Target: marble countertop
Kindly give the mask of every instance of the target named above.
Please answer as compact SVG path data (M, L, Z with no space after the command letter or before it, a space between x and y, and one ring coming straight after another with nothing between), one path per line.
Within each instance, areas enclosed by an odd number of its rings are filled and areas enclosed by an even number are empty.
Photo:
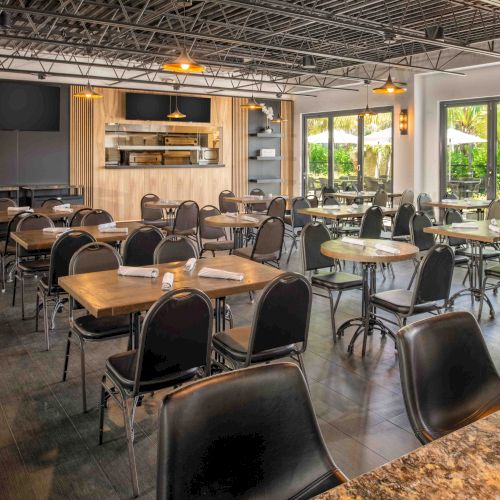
M422 499L427 498L452 499L467 499L478 498L487 499L500 498L500 410L493 414L416 450L408 454L356 478L317 497L322 500L379 499Z

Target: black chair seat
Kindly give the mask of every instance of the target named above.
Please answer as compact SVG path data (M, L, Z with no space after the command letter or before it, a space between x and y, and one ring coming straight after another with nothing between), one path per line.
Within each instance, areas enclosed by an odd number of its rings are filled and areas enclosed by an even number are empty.
M488 268L485 269L485 275L488 276L500 278L500 265L495 265L495 266Z
M230 240L221 240L219 241L208 241L203 244L203 248L206 250L211 251L215 251L232 250L234 247L234 241Z
M250 259L252 254L253 248L253 244L245 247L234 250L233 254L245 258ZM275 260L279 257L276 253L270 253L268 254L254 254L253 259L258 262L263 262L268 261Z
M109 317L97 318L91 315L85 315L74 319L73 327L81 336L89 340L99 340L110 337L129 334L130 328L130 320L128 315L114 316Z
M169 227L164 228L167 233L167 234L171 235L172 234L186 236L192 236L196 235L196 228L185 229L183 230L175 229L175 232L173 227L169 226Z
M484 260L500 257L500 251L493 249L495 248L487 247L483 247L483 251L482 255ZM458 255L469 257L469 258L473 256L473 253L470 247L466 247L468 248L457 248L455 252L457 256Z
M245 362L248 349L248 345L251 334L251 326L241 326L225 331L216 334L213 338L213 345L219 352L240 362ZM280 357L284 357L292 353L295 349L293 344L284 346L278 348L266 350L253 355L251 361L254 363L263 362Z
M125 388L129 390L133 389L136 369L136 359L137 351L133 350L114 355L109 358L106 363L106 368L110 376L118 382ZM191 368L191 369L179 372L175 372L161 377L148 380L140 384L139 392L146 392L158 390L167 387L176 385L195 377L199 368Z
M396 289L394 290L386 291L374 294L371 298L371 302L375 305L401 314L409 314L413 292L410 290ZM413 312L416 314L432 311L436 306L436 302L430 302L416 305Z
M49 270L50 261L47 259L37 259L33 260L23 260L18 262L17 267L23 272L34 272L32 273L41 272L45 272Z
M311 278L312 284L336 290L344 290L354 288L358 288L362 286L362 278L353 274L342 272L324 272L322 273L314 274Z

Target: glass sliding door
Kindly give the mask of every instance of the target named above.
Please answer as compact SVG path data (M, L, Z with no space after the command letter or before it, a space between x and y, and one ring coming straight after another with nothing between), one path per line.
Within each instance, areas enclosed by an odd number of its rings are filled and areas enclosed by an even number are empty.
M311 116L304 119L304 149L305 153L304 157L303 174L303 189L304 195L320 194L322 188L331 184L330 174L331 170L331 118L328 116Z
M360 142L359 137L359 119L357 114L333 116L332 146L333 144L333 171L334 187L341 189L357 189L358 185L359 160L358 147Z

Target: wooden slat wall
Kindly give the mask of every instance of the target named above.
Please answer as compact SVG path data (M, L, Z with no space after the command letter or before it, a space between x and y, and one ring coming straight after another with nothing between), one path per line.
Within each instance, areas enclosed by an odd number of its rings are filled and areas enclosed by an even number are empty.
M70 86L70 184L84 186L84 203L89 206L93 206L93 135L92 131L93 115L93 102L88 100L72 98L75 93L83 90L84 86Z
M233 98L232 112L233 118L233 157L232 188L236 195L248 194L248 110L241 109L241 105L247 101L247 98Z
M288 121L281 123L281 131L282 135L281 142L281 151L283 158L281 162L282 194L291 197L293 196L293 101L281 101L281 116Z

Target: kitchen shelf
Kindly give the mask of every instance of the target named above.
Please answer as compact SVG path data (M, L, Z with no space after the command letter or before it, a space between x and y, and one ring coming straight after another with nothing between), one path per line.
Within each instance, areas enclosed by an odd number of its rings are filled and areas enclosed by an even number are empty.
M260 161L277 161L282 160L282 156L267 157L263 156L250 156L249 159Z
M253 137L266 138L281 138L281 134L279 133L271 133L259 132L261 133L256 133L248 134Z
M204 163L202 164L164 164L152 164L130 165L105 165L104 168L109 169L138 169L149 168L154 169L177 168L192 168L196 169L205 168L222 168L226 166L223 164Z
M249 179L248 183L266 184L277 183L281 183L282 181L282 179L270 178L266 179Z
M129 151L183 151L195 151L203 149L201 146L179 146L171 145L167 146L157 145L117 145L114 149Z

